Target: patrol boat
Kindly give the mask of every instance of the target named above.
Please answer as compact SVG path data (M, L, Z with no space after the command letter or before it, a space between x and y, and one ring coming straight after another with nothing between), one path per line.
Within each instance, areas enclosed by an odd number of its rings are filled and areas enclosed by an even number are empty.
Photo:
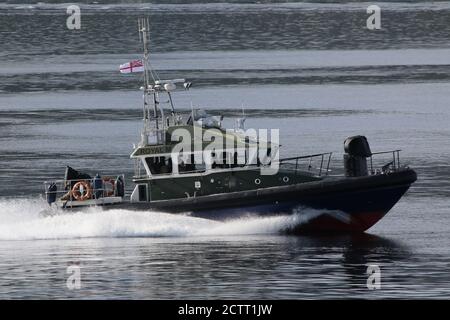
M63 180L45 182L46 198L52 208L71 210L97 206L105 209L122 208L147 211L152 210L182 214L211 219L228 219L252 215L265 216L298 214L301 218L304 212L309 212L299 224L286 231L291 232L323 231L330 232L362 232L374 225L396 204L416 179L416 172L400 163L400 150L372 152L365 136L348 137L344 142L343 174L334 174L330 167L332 156L330 152L286 158L279 158L280 146L276 141L265 139L244 128L245 118L238 118L234 129L224 129L222 115L211 116L205 111L193 109L183 114L175 109L172 96L176 92L190 89L191 83L183 79L161 80L150 67L148 45L148 20L139 20L140 37L143 43L144 53L141 65L144 69L143 104L143 127L140 141L135 147L130 157L135 160L134 188L130 196L126 195L125 175L99 176L93 177L68 167Z

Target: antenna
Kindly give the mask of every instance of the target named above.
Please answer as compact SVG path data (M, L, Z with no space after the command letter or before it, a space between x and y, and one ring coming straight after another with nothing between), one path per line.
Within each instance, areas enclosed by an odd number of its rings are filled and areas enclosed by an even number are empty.
M144 65L144 74L145 90L149 89L148 88L149 82L148 70L149 72L149 53L148 44L150 40L149 35L149 21L148 17L144 18L139 18L138 21L139 40L143 43L144 55L143 63Z
M145 43L144 44L149 41L149 21L148 17L144 17L146 18L140 18L139 17L138 22L139 40Z
M150 87L150 82L149 71L154 82L155 79L151 70L149 62L149 52L148 45L150 41L150 35L149 30L150 30L148 17L143 18L139 18L138 22L139 40L142 41L144 54L143 55L144 77L144 110L146 106L146 96ZM160 128L159 127L158 122L158 114L157 110L159 102L154 91L153 93L153 105L156 129ZM144 120L146 117L144 114Z
M142 27L141 26L141 19L138 19L138 32L139 42L142 42L141 31Z
M178 83L182 83L186 91L192 85L184 79L161 80L156 70L153 70L150 60L150 52L149 48L150 38L150 26L148 17L140 17L138 20L138 26L139 40L142 44L143 51L142 64L144 71L143 77L144 85L141 89L143 89L144 102L143 104L144 114L143 143L149 139L146 139L156 133L157 143L165 142L165 126L170 127L170 118L172 118L175 125L181 124L181 120L177 120L179 116L175 113L174 103L171 92L176 90ZM165 118L163 105L167 103L171 106L171 115ZM162 94L167 94L169 98L167 102L160 99ZM194 114L193 109L191 114Z
M245 123L246 119L245 114L244 104L241 105L242 111L242 117L240 118L236 118L235 121L235 131L245 131Z

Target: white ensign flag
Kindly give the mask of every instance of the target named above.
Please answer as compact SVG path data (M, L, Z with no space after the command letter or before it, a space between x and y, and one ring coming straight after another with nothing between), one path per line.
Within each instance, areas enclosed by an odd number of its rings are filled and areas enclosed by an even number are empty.
M133 60L133 61L120 65L120 72L123 73L127 73L142 72L144 71L144 67L142 61L140 60Z

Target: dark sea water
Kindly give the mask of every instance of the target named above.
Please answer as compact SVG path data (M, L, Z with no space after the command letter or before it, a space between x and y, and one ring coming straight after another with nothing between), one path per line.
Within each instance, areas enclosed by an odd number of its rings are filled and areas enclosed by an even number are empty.
M382 30L370 31L366 27L368 3L349 1L296 2L274 1L152 1L85 1L81 2L81 30L66 29L67 5L57 1L3 1L0 5L0 298L130 298L134 299L181 298L287 299L350 298L450 298L450 2L376 2L382 9ZM286 236L278 232L297 221L291 217L256 218L219 222L155 212L101 211L93 209L81 213L42 217L38 213L47 206L41 196L44 180L62 177L66 164L93 173L125 173L130 190L133 163L129 158L133 143L138 142L141 125L140 75L120 75L118 65L140 56L136 19L147 14L150 18L152 63L162 78L187 78L195 84L190 91L174 97L177 109L190 110L190 105L225 114L226 124L232 125L244 106L247 116L247 127L279 128L283 156L333 151L333 168L342 167L343 139L354 134L367 135L373 151L402 148L401 161L418 171L418 181L384 219L361 236ZM381 270L381 290L367 290L367 265L378 265ZM81 266L81 290L67 289L67 266Z

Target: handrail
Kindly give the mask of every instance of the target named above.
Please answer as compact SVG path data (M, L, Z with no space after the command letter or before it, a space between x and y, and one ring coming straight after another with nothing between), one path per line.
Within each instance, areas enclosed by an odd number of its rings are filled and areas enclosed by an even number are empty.
M381 172L390 171L396 171L400 169L401 168L400 161L400 153L401 149L396 149L394 150L393 150L377 152L372 153L370 157L370 169L372 174L375 174L375 172L373 164L373 156L375 155L388 154L392 153L392 161L382 166L381 171Z
M322 153L309 155L293 157L287 158L283 158L278 161L280 162L284 161L297 160L295 159L311 158L326 155L332 155L332 152L325 152L327 153Z
M322 175L322 171L325 171L325 175L327 175L331 170L329 169L331 160L332 152L325 152L327 153L322 153L309 155L292 157L279 159L276 163L280 165L289 161L291 161L295 160L295 171L296 175L300 170L299 169L299 160L304 159L310 159L309 165L308 166L308 170L309 172L313 168L311 164L312 162L312 158L319 157L321 157L321 161L320 166L319 168L314 168L318 170L318 175L320 176ZM249 164L251 165L246 165L246 167L250 167L255 166L259 168L260 164ZM324 167L324 162L327 161L326 170ZM325 160L325 158L327 155L329 159Z
M65 179L47 180L43 182L44 184L59 183L65 182L68 183L74 182L87 181L92 182L95 180L99 179L103 180L105 178L115 178L122 177L124 180L124 174L120 174L122 175L108 175L102 176L99 178L94 178L96 177L89 179L86 178L76 179L67 180Z
M399 149L396 149L394 150L385 151L377 152L373 152L372 155L383 154L385 154L395 152L399 152L403 150Z
M112 190L104 187L103 182L103 178L112 179L116 180L121 178L123 185L124 190L125 188L125 174L119 175L106 175L99 178L83 179L69 179L71 180L60 179L48 181L44 181L44 191L46 195L53 194L68 195L68 199L72 201L73 199L72 191L73 185L77 183L82 181L87 182L91 185L93 193L92 197L95 199L102 197L105 198L115 196L115 194L109 196L107 192ZM102 188L95 188L94 186L95 180L99 180L98 179L102 180ZM48 188L55 183L57 187L56 191L49 191ZM114 186L114 191L117 192L117 186ZM102 195L98 196L99 191Z
M315 158L320 157L320 167L314 169L318 170L317 176L322 176L322 172L325 171L325 175L328 175L328 172L330 172L330 165L332 154L332 152L325 152L327 153L323 153L301 156L293 157L280 159L278 163L282 164L288 161L292 161L295 160L295 174L297 174L299 170L299 160L304 159L308 159L310 160L308 166L308 171L311 171L312 167L312 159ZM326 165L324 169L324 164L326 160ZM325 158L328 156L328 159Z

